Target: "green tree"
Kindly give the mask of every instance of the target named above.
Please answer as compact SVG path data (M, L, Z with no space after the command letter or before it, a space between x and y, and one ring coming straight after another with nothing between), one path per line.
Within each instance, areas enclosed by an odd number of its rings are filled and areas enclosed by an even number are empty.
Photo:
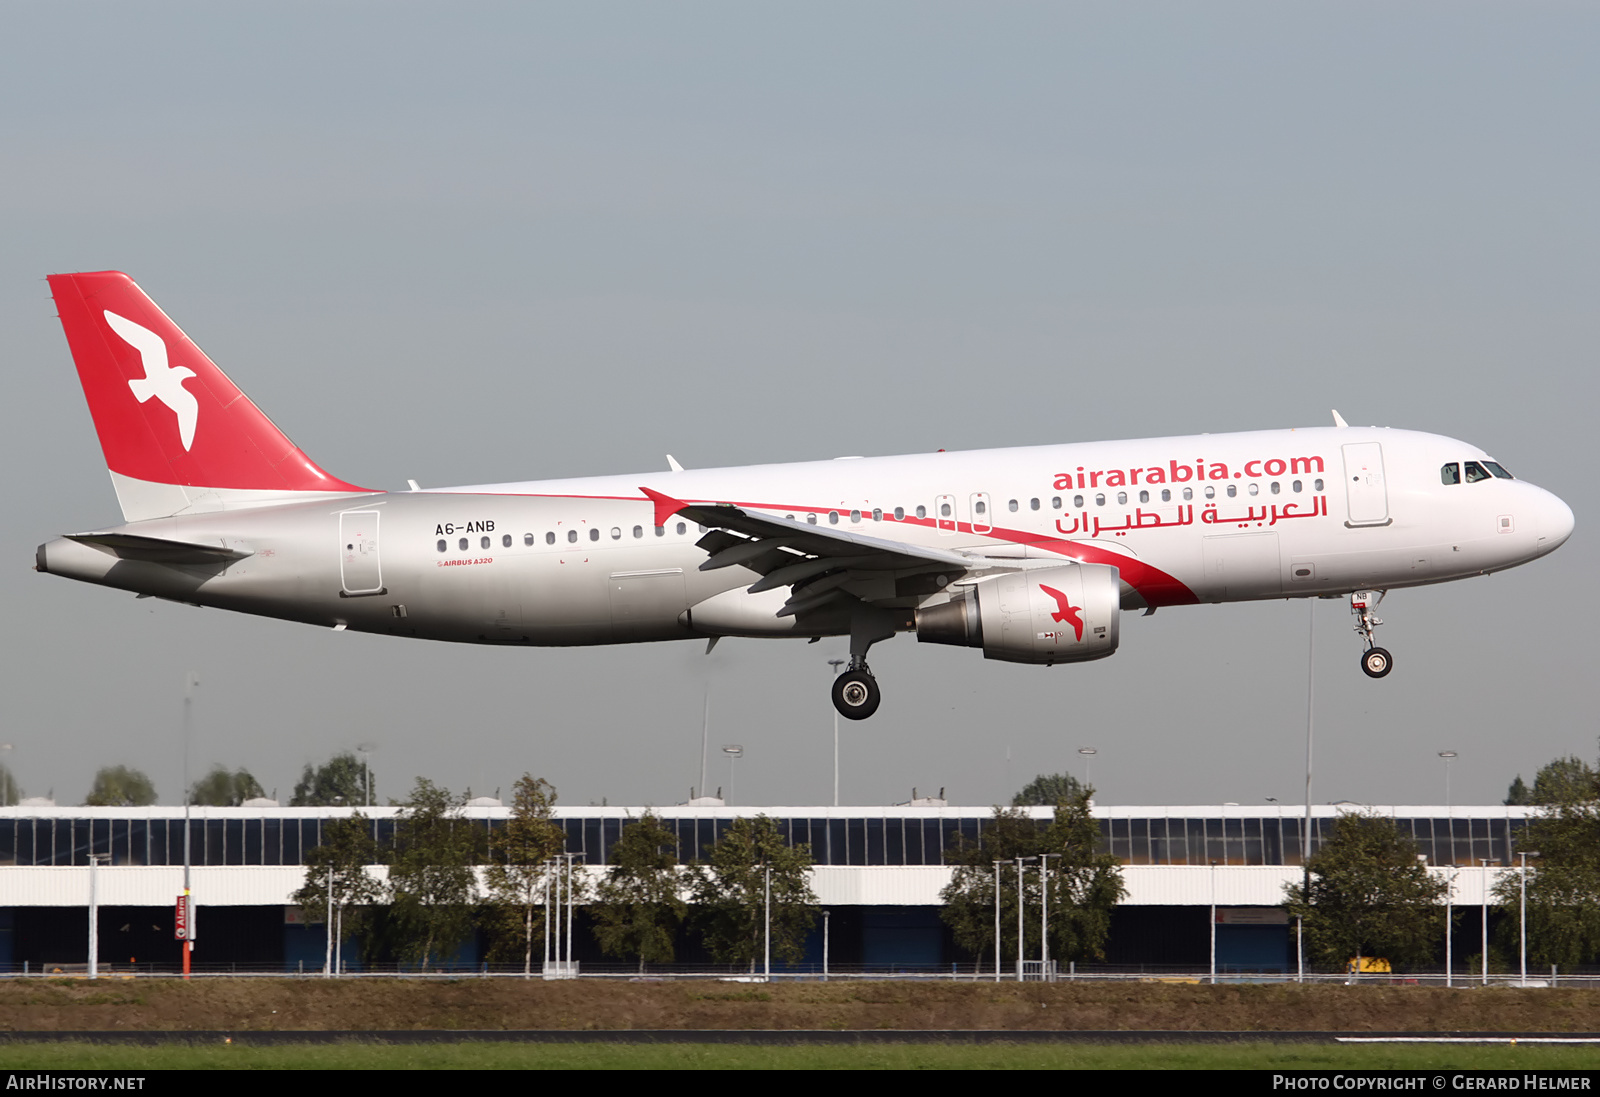
M1589 962L1600 953L1600 800L1592 797L1553 803L1529 823L1516 840L1517 847L1530 853L1527 872L1527 937L1530 959L1541 965L1557 964L1567 966ZM1511 869L1500 873L1494 891L1498 907L1509 917L1501 923L1507 935L1518 935L1522 887L1519 858Z
M0 806L17 806L25 794L23 790L17 782L11 768L0 763Z
M331 904L334 921L329 943L336 939L342 942L368 926L372 922L373 907L384 899L384 887L371 875L369 867L380 863L379 851L372 835L371 820L358 812L346 818L326 820L321 828L321 842L305 854L306 875L304 885L291 896L309 923L321 923L327 919Z
M1017 903L1020 895L1025 911L1039 911L1042 899L1039 864L1025 865L1018 885L1017 858L1036 860L1046 854L1049 938L1052 957L1059 961L1102 958L1113 910L1126 893L1117 859L1100 849L1100 832L1088 808L1093 789L1082 788L1072 797L1057 804L1052 820L1046 827L1019 808L997 808L976 844L964 844L946 855L954 869L951 882L942 892L944 921L951 926L957 944L979 957L992 956L995 948L996 861L1002 862L999 873L1000 947L1003 966L1017 955ZM1023 955L1040 956L1039 918L1023 918Z
M638 956L641 974L647 962L670 963L675 959L674 939L688 909L680 894L676 837L655 814L647 812L637 821L623 828L619 841L612 846L609 873L598 887L592 909L595 919L595 934L603 951L610 956Z
M817 899L810 886L811 852L807 844L789 845L774 820L764 815L736 818L717 843L708 862L691 865L688 875L693 919L700 929L706 948L719 963L752 965L764 955L767 872L770 868L771 947L774 958L795 963L804 956L804 938L818 917Z
M1577 756L1568 755L1552 761L1539 770L1534 782L1530 804L1544 805L1595 799L1600 790L1600 774Z
M543 932L544 918L543 907L551 860L563 852L566 842L565 833L552 819L557 792L549 782L524 774L514 786L512 813L505 826L494 831L489 838L489 855L485 878L488 894L486 920L491 939L490 957L501 962L521 959L525 973L530 973L534 942Z
M1012 807L1037 806L1053 806L1076 799L1083 794L1083 786L1076 778L1067 773L1038 775L1013 797L1011 803Z
M460 817L465 800L419 776L408 801L397 818L394 854L389 877L389 924L396 938L396 950L403 959L426 967L438 957L453 952L472 934L477 887L475 866L482 860L483 832Z
M1302 919L1308 951L1314 959L1326 965L1342 967L1363 957L1382 957L1399 967L1429 961L1442 937L1441 907L1449 885L1429 873L1412 838L1401 832L1392 819L1369 813L1346 813L1335 820L1330 837L1308 863L1307 881L1285 885L1285 907L1291 918Z
M354 753L345 752L336 755L320 767L305 766L301 778L295 787L289 806L360 806L367 803L367 773L360 760Z
M1519 806L1533 804L1532 792L1523 780L1519 773L1508 788L1508 795L1503 801L1504 805Z
M238 807L246 800L263 796L264 792L258 781L244 767L232 772L217 764L211 771L191 786L189 803L199 805Z
M151 781L142 771L119 765L103 767L96 773L93 783L85 802L85 806L146 806L154 804L157 798Z

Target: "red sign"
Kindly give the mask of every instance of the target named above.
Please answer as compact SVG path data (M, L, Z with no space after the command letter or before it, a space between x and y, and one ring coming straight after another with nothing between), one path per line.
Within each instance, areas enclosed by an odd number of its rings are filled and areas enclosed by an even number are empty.
M189 918L189 911L191 903L191 897L187 895L179 895L177 899L175 918L175 939L180 940L186 940L188 936Z

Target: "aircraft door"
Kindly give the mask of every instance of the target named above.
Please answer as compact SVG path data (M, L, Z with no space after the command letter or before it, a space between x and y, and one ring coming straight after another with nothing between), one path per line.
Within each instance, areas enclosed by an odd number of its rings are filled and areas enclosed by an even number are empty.
M1343 445L1343 453L1348 511L1347 527L1384 526L1390 523L1381 443L1372 442Z
M374 510L344 512L340 514L339 546L341 565L341 596L375 595L385 593L382 583L378 533L379 527L379 512Z

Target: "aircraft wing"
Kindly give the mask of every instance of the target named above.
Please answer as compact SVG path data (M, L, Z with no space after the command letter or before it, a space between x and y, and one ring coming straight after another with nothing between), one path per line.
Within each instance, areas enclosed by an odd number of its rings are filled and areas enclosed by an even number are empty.
M880 606L910 606L975 571L1028 568L1028 561L912 544L858 532L802 522L721 503L688 503L646 488L640 488L656 505L657 526L676 514L710 528L697 544L710 554L699 570L707 571L739 565L763 576L747 590L752 594L790 585L795 592L778 616L798 614L846 595Z

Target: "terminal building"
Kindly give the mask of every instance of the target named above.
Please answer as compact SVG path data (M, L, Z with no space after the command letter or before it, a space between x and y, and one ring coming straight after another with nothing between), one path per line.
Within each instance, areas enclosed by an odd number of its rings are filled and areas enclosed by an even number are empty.
M1392 818L1416 843L1429 868L1451 882L1458 959L1478 951L1484 897L1502 872L1515 871L1516 836L1535 809L1520 807L1436 807L1340 805L1249 807L1245 806L1094 807L1103 847L1120 861L1127 894L1114 915L1103 968L1125 971L1201 970L1209 964L1213 910L1219 970L1293 971L1297 956L1291 928L1280 910L1285 885L1299 882L1307 824L1314 853L1340 813L1362 809ZM181 963L173 912L183 887L184 815L182 807L94 808L34 804L0 810L0 971L35 971L85 963L93 856L101 961L112 968L171 970ZM940 892L952 878L944 854L978 841L995 816L991 808L937 806L756 808L694 805L651 809L678 838L680 862L706 858L734 818L760 815L774 819L790 843L808 845L815 864L812 887L827 915L827 952L838 969L969 971L993 960L960 951L940 917ZM188 842L197 924L196 970L320 971L327 947L324 927L307 921L290 897L305 882L304 855L318 845L326 822L351 815L350 808L190 808ZM584 873L600 873L623 828L645 808L566 807L553 813ZM632 966L600 954L579 911L574 956L588 971ZM363 808L380 849L393 847L398 807ZM494 830L511 817L504 806L468 806L462 824ZM465 968L481 968L482 941L471 941L454 960ZM821 921L808 944L808 967L820 965L824 947ZM680 943L680 962L706 961L687 935ZM1052 808L1027 808L1042 827L1052 819Z

